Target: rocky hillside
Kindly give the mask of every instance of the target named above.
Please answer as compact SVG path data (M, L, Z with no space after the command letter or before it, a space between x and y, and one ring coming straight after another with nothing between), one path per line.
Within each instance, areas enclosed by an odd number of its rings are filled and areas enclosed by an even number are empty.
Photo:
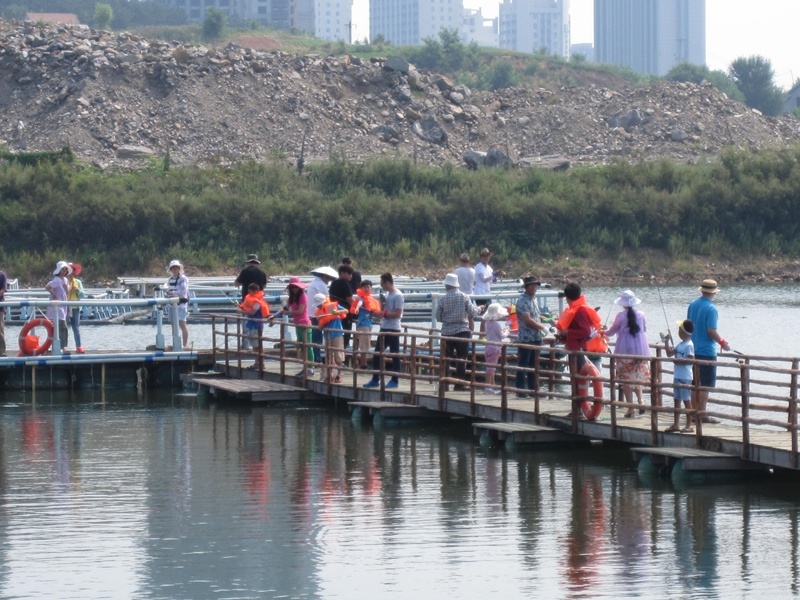
M142 156L162 156L168 147L173 162L224 161L248 156L256 160L279 157L296 162L305 136L305 161L323 160L333 156L354 160L380 155L414 157L420 163L478 164L486 160L557 167L572 164L600 164L619 158L635 161L667 157L687 163L714 156L725 145L760 148L799 141L800 121L793 117L771 118L762 116L707 85L662 83L646 88L607 89L597 86L551 90L506 89L495 92L475 92L438 74L420 72L400 59L363 61L352 57L296 56L277 51L258 51L232 45L220 50L87 29L4 22L0 24L0 143L12 151L56 150L68 144L83 159L99 165L132 164Z

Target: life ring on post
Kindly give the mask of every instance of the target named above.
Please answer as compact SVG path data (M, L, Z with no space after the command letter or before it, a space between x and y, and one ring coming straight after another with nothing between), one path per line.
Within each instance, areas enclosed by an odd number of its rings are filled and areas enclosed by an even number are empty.
M53 341L54 329L53 323L49 319L43 318L36 318L27 322L20 331L18 340L20 349L19 356L35 356L43 354L51 347ZM44 342L40 343L37 335L29 334L35 327L44 327L47 332L47 337Z
M603 382L599 379L601 375L599 371L591 361L586 360L580 371L580 376L598 378L591 380L593 392L594 401L584 400L580 403L581 412L587 420L596 420L602 412L603 406ZM578 383L578 393L579 397L588 398L590 379L581 379Z

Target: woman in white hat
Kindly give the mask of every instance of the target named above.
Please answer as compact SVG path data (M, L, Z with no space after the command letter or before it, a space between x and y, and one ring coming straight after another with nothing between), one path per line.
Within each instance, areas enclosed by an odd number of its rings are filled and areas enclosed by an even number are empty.
M188 279L184 273L184 268L179 260L172 260L169 265L167 271L170 275L167 284L167 296L170 298L188 298L189 294L189 288ZM173 307L177 312L178 321L182 334L182 341L184 349L189 349L188 343L189 337L189 333L187 324L188 308L188 303L182 303Z
M68 282L67 277L73 271L66 261L59 261L56 266L53 272L53 278L44 286L49 295L50 300L61 301L67 301ZM51 305L47 307L46 314L47 318L52 322L57 324L59 341L62 349L66 349L69 339L67 321L67 314L68 310L66 306L60 306L56 307Z
M631 404L633 392L636 394L638 404L643 406L642 385L650 380L650 373L649 360L650 352L646 336L646 319L643 312L634 307L641 302L631 290L626 290L613 302L623 308L617 315L611 327L605 332L606 336L617 335L614 354L629 356L639 356L648 358L621 358L616 361L616 376L622 383L623 395L626 403ZM634 408L629 408L624 417L630 418L635 416ZM639 408L639 414L643 414L645 409Z

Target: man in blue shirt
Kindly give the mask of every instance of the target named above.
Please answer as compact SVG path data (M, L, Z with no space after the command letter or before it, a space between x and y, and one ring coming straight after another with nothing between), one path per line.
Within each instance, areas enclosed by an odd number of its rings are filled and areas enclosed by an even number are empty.
M718 318L717 308L713 303L714 296L720 291L715 280L706 278L699 289L701 296L690 303L686 317L694 323L694 332L691 337L695 350L695 358L700 361L716 361L717 355L717 343L726 351L730 350L729 343L717 332ZM706 389L699 391L693 401L693 408L701 412L705 412L709 394L709 389L716 386L716 364L708 365L700 365L699 369L701 386ZM720 423L717 419L704 415L701 422L708 423Z

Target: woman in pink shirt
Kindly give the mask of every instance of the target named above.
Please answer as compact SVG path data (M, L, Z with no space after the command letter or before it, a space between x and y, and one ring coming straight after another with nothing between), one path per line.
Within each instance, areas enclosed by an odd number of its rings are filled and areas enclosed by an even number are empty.
M288 299L287 304L276 313L275 318L284 313L291 316L296 332L296 338L298 343L297 350L297 357L302 358L301 348L302 349L301 343L305 340L308 364L313 364L314 360L313 349L311 345L311 321L308 312L308 301L306 291L307 285L302 282L299 277L291 277L285 290L288 292ZM314 376L314 369L309 367L307 373L308 376Z

